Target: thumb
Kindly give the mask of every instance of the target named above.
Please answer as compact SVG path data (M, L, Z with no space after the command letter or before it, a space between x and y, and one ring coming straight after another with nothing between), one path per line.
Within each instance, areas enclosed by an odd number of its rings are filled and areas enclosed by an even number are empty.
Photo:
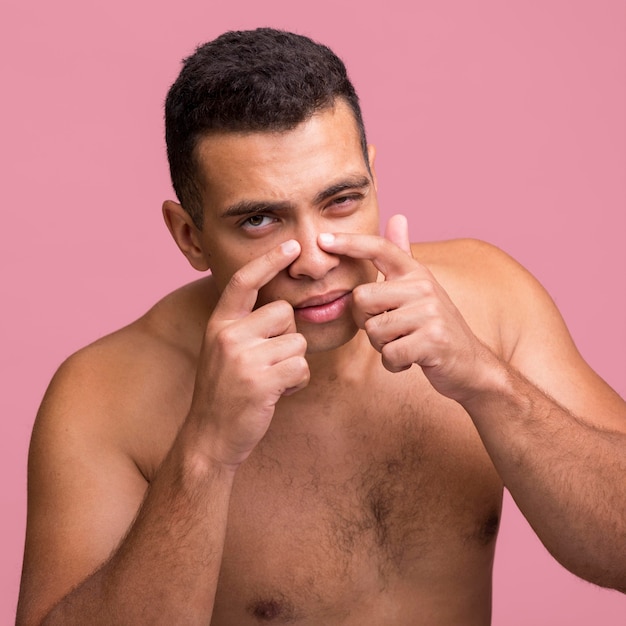
M385 238L387 239L403 250L412 257L408 228L408 219L403 215L399 214L391 217L388 221L385 231Z

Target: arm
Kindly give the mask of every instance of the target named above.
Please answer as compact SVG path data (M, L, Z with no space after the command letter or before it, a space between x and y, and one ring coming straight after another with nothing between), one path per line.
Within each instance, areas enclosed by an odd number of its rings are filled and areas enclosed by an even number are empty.
M193 614L209 615L220 562L232 473L202 457L184 440L191 429L186 425L149 487L132 461L103 429L97 431L64 414L77 409L76 391L68 376L75 380L75 363L68 363L57 376L38 417L32 440L29 467L29 505L26 549L17 624L161 623L193 622ZM73 396L65 403L61 397L66 390ZM186 577L197 574L194 584Z
M626 404L587 366L577 352L554 305L532 277L502 253L480 251L480 258L464 259L463 263L481 268L471 284L482 307L492 311L489 325L497 327L500 343L499 356L476 337L453 302L432 274L411 256L405 221L392 217L385 238L341 234L319 240L326 251L372 260L386 281L358 287L353 294L356 321L366 331L373 346L381 352L384 366L391 371L401 371L417 363L436 390L460 403L469 413L502 479L545 545L568 569L598 584L626 590L626 490Z
M585 579L626 592L626 415L626 404L584 361L578 352L556 307L543 288L524 270L506 258L496 259L509 268L507 274L516 286L503 312L516 332L509 340L511 356L509 364L495 363L493 383L463 405L471 415L499 472L518 505L546 547L564 566Z
M253 311L258 289L292 261L300 251L283 244L238 271L225 289L207 327L201 353L191 407L169 451L149 487L134 463L128 436L129 421L107 413L106 393L116 391L93 374L93 364L82 364L80 355L64 366L55 377L39 413L33 435L29 465L29 505L26 550L18 614L18 624L179 623L209 623L222 557L231 489L236 470L267 431L278 399L308 383L304 338L295 332L292 307L277 301ZM93 391L104 384L104 393Z

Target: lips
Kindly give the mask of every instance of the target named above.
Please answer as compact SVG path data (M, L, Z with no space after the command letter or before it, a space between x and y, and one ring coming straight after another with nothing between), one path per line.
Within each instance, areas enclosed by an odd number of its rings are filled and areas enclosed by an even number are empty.
M350 293L350 291L343 290L339 291L335 291L310 297L297 304L292 305L294 309L300 309L321 306L332 302Z
M296 318L302 321L317 324L326 323L337 319L342 316L350 301L351 297L351 291L342 291L331 292L309 298L294 306L294 314Z

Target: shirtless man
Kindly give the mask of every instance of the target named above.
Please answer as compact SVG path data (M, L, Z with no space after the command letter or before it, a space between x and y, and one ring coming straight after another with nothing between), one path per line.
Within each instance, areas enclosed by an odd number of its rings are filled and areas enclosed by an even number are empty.
M181 204L164 202L164 216L173 238L194 268L212 274L169 295L138 321L73 355L55 375L38 415L31 444L28 530L18 618L19 624L198 624L485 625L490 623L491 575L504 483L548 549L570 570L598 584L626 590L626 500L622 495L626 464L626 405L580 358L552 301L527 272L499 250L472 240L409 246L406 219L396 215L380 237L373 147L367 146L357 99L340 61L327 49L295 35L263 30L223 35L188 59L166 102L167 144L174 185Z

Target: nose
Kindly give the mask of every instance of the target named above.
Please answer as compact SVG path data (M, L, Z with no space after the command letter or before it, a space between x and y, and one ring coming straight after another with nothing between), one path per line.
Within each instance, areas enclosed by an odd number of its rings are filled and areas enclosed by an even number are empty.
M300 228L295 237L301 245L301 252L297 259L288 267L288 272L291 277L295 279L304 279L321 280L334 268L339 264L339 260L338 256L330 254L323 250L318 246L317 239L318 234L322 231L314 227Z

